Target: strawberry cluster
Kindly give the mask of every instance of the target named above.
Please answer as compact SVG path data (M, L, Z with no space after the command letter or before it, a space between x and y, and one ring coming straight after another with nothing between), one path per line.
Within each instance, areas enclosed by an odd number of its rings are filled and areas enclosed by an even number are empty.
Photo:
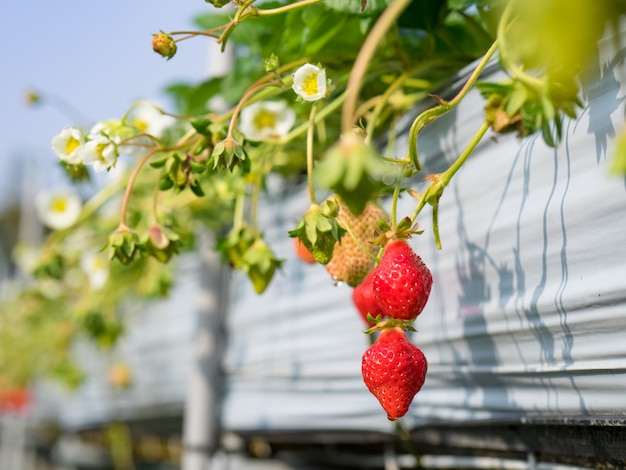
M428 299L432 285L432 275L422 260L412 249L405 239L396 239L388 242L378 265L361 285L356 287L353 293L353 300L360 313L367 318L370 325L374 319L378 324L369 330L380 331L378 338L362 357L362 373L365 384L387 413L388 419L393 421L405 415L409 408L415 395L421 388L424 382L427 369L427 361L422 351L409 341L404 330L413 328L409 325L422 311ZM388 320L382 320L383 314Z
M368 203L361 214L354 215L337 196L330 197L339 204L339 215L338 220L349 235L345 235L335 244L330 261L325 266L334 281L344 282L352 287L352 300L357 310L368 326L368 333L379 332L378 338L362 356L362 375L367 388L378 400L392 421L405 415L409 408L415 395L423 385L427 369L427 361L423 353L407 339L405 330L414 331L411 324L425 307L432 287L432 276L429 269L408 243L406 239L415 233L408 220L401 223L397 229L377 238L380 227L387 227L388 216L384 210L372 203ZM296 248L299 257L307 262L315 262L315 258L305 252L306 248L296 240ZM384 249L377 265L374 256L367 252L376 247L375 243L384 244Z

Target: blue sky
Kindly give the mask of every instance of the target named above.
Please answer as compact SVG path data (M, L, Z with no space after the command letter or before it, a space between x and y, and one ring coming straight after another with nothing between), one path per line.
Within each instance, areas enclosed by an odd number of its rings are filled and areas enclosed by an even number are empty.
M177 55L168 62L151 50L151 35L161 29L167 31L195 29L191 18L209 10L210 5L202 0L109 0L105 2L70 0L45 1L23 0L7 4L0 18L0 30L3 36L0 69L0 207L16 192L18 167L23 165L34 174L36 188L57 184L60 176L50 144L52 137L68 124L90 125L96 120L120 117L135 99L157 100L170 110L170 104L161 92L166 85L175 81L199 82L207 77L211 38L200 37L181 42ZM88 119L86 124L80 116L68 116L52 105L25 106L24 95L30 88L52 99L66 101Z

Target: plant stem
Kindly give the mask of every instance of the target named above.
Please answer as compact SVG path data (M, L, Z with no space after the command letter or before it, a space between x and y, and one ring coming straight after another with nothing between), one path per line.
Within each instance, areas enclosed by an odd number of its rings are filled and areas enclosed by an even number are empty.
M408 76L407 71L398 77L385 91L375 106L366 129L366 133L365 142L369 144L370 143L379 117L385 105L391 96L397 89L401 87Z
M255 16L268 16L280 14L285 13L291 10L318 3L319 3L325 0L301 0L301 1L279 7L265 10L259 9L255 12Z
M151 157L163 149L159 147L155 147L150 151L145 154L139 161L133 170L129 178L122 203L122 206L120 216L120 226L126 226L126 219L127 205L130 198L130 194L136 178L140 170L143 166Z
M237 232L241 229L243 225L245 196L245 190L238 193L235 200L235 204L233 212L233 231Z
M378 258L366 249L363 245L358 239L352 230L340 217L336 217L336 221L341 225L341 227L345 229L351 237L359 249L369 257L378 263Z
M169 33L170 36L179 35L186 35L185 37L177 39L176 42L177 42L197 36L207 36L215 38L221 37L216 32L226 29L229 25L223 25L213 28L202 31L175 31Z
M249 104L254 101L250 99L252 95L270 86L280 87L289 81L284 79L279 83L267 83L276 76L276 73L281 74L291 69L306 63L306 59L300 59L280 67L274 72L268 73L252 84L244 94L234 109L226 115L231 117L226 138L231 138L234 131L234 126L241 110L245 104Z
M307 163L307 181L311 204L317 204L317 202L313 179L313 162L314 158L313 154L313 150L315 127L315 117L317 109L316 104L313 104L311 108L308 122L307 139L306 151Z
M226 139L232 139L235 125L242 108L246 104L249 97L260 90L267 87L271 86L271 84L265 83L259 83L250 87L244 94L241 99L237 104L232 113L227 133Z
M400 188L400 184L398 182L394 188L390 213L391 228L394 230L397 228L397 204L399 197Z
M253 190L251 198L251 214L250 216L253 230L256 235L260 234L259 233L258 222L258 210L261 187L262 173L259 172L256 176L254 182Z
M324 119L338 108L339 108L344 101L347 91L346 91L316 113L315 120L316 124ZM271 143L282 144L289 142L303 133L306 132L309 126L308 123L303 123L291 131L286 135L280 139L270 140Z
M406 157L413 162L417 170L421 171L421 166L419 162L417 147L417 138L424 127L452 109L461 102L478 79L490 59L498 48L498 40L496 40L487 51L462 88L452 100L446 101L438 99L439 105L433 108L428 109L420 114L414 121L410 129L408 143L408 152Z
M121 191L126 183L123 178L113 184L106 186L98 192L82 206L81 212L75 223L70 227L52 232L45 241L43 248L45 249L58 243L71 233L74 227L84 221L104 204L114 195L119 191Z
M492 122L485 120L472 139L464 150L453 164L444 172L430 177L431 182L420 198L417 206L411 217L411 222L414 223L417 217L423 208L427 203L438 203L438 198L442 195L443 191L453 177L465 162L489 129Z
M388 30L395 22L400 15L408 6L412 0L394 0L381 15L375 24L361 48L354 63L347 86L347 95L342 108L342 123L341 128L343 133L349 132L354 121L354 111L355 111L362 80L373 55L376 50L378 45Z
M256 0L245 0L243 4L240 5L238 9L232 22L234 26L235 25L239 24L239 22L243 19L242 16L244 14L248 7L252 5Z

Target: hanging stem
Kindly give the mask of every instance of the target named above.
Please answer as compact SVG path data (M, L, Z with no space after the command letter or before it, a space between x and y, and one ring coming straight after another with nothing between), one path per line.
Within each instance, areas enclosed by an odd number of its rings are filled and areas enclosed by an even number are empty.
M281 14L299 8L318 3L319 3L325 0L304 0L279 7L265 10L259 9L255 12L255 16L268 16Z
M234 127L239 114L244 105L249 103L252 96L265 88L273 86L280 87L284 85L289 80L285 80L279 83L277 82L269 82L279 74L280 74L306 63L306 59L300 59L280 67L274 72L266 74L250 86L233 110L228 114L230 117L230 121L226 139L231 138L234 131Z
M353 66L347 86L347 95L342 108L342 133L349 132L354 121L354 114L363 78L373 55L385 34L394 23L400 15L408 6L412 0L394 0L381 15L370 32L359 52Z
M407 71L398 77L385 91L375 106L366 129L366 133L365 142L369 144L371 141L378 119L384 107L393 93L403 85L408 76Z
M431 182L420 198L417 206L411 217L412 224L414 223L418 215L427 203L437 204L445 188L456 173L466 161L488 130L491 124L490 120L485 120L465 149L457 159L447 170L442 173L429 176ZM438 227L435 229L438 231Z
M315 127L315 117L317 109L316 104L313 104L309 115L306 146L307 166L307 180L311 204L317 204L317 202L313 179L313 162L314 158L313 154L313 150Z
M341 225L341 227L345 229L353 240L359 249L369 257L378 263L378 257L374 255L361 243L348 224L345 223L340 217L336 217L336 221Z
M245 191L242 191L237 194L235 201L235 204L233 214L233 231L237 232L241 229L243 225L245 200Z
M122 203L122 206L120 216L120 227L126 227L126 215L128 202L130 198L130 194L136 178L140 170L143 166L150 158L161 150L160 146L154 148L145 154L139 161L133 170L129 178L126 188Z
M451 100L447 101L437 98L439 105L422 112L414 121L410 129L409 138L408 153L406 157L414 163L415 168L420 172L421 166L419 162L417 147L417 139L419 134L425 126L432 122L452 109L461 102L473 86L486 66L488 62L498 48L498 40L496 40L485 54L464 85L455 97Z
M347 93L346 91L327 105L316 113L315 120L316 124L324 120L329 115L339 108L343 102ZM274 140L270 140L271 143L284 144L294 139L309 129L308 123L303 123L295 128L283 137Z
M390 215L391 227L394 231L397 227L397 203L399 198L400 188L400 181L395 185L392 200L392 204L390 210Z
M251 199L251 215L250 215L252 227L255 234L259 234L258 223L258 210L259 202L261 187L262 174L259 172L255 178L253 188Z
M258 91L272 85L267 83L259 83L249 88L237 104L233 111L230 121L227 133L226 139L232 139L235 125L242 108L247 102L248 98Z
M194 133L191 129L183 136L175 146L169 147L160 147L162 146L155 147L145 154L139 161L133 170L129 178L122 203L122 206L120 214L120 227L127 227L125 222L128 202L130 198L130 194L136 178L143 165L153 156L157 153L162 152L171 152L182 149L188 145L193 144L194 140L192 137Z

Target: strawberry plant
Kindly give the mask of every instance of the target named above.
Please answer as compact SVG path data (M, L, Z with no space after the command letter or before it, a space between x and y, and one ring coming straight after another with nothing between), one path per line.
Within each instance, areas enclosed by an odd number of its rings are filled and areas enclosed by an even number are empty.
M432 238L440 249L439 204L449 184L487 134L514 132L521 138L540 132L548 145L558 145L564 119L576 116L582 104L580 93L586 63L595 56L598 39L626 13L624 1L582 2L558 0L307 0L269 2L208 0L216 8L196 18L197 31L161 31L152 36L152 50L175 66L177 52L191 39L215 41L234 56L230 73L197 84L175 83L166 88L177 106L171 110L140 100L118 118L101 121L91 127L73 122L52 138L52 147L69 180L91 196L83 202L77 194L44 194L38 202L38 212L51 231L41 247L18 246L16 260L32 280L3 303L0 325L0 388L20 387L43 373L77 386L84 375L69 355L71 343L82 335L109 346L122 334L124 321L117 307L129 295L156 297L167 295L174 271L170 262L180 253L194 249L198 230L212 229L224 262L247 276L255 292L262 295L285 262L266 237L259 221L260 201L273 178L305 184L311 202L288 233L328 270L329 283L342 282L354 287L355 305L380 335L363 359L364 380L392 420L404 415L423 383L427 365L423 354L409 343L404 332L427 305L433 275L405 240L421 233L417 221L426 205L432 207ZM417 139L424 128L459 105L474 87L485 97L484 118L454 162L437 174L423 173ZM411 121L406 155L395 153L397 123L425 99L432 104ZM467 64L474 64L466 81L452 98L434 94ZM508 78L496 83L480 81L481 75L495 59ZM84 183L97 173L107 171L112 178L95 192ZM415 199L412 212L398 215L398 199L403 196ZM626 167L621 159L616 161L616 172ZM390 207L388 215L378 204L382 201ZM418 193L418 181L426 184Z

